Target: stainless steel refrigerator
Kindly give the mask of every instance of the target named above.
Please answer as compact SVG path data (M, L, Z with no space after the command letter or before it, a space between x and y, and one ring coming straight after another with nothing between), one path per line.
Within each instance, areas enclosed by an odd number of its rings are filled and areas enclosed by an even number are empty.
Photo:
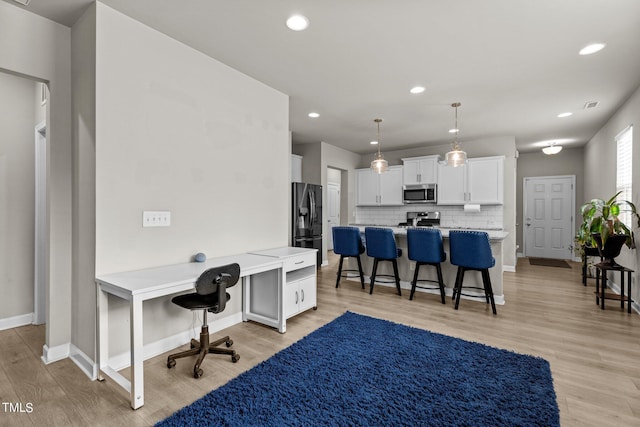
M292 207L293 211L292 216L292 245L296 247L313 248L318 249L317 258L317 266L320 266L322 261L322 186L318 185L303 183L292 183Z

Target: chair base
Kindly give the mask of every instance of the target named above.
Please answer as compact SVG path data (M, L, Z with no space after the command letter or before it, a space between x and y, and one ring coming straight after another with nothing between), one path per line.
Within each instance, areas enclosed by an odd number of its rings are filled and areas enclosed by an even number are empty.
M486 302L491 304L493 314L496 315L497 313L488 269L477 269L458 266L456 281L454 287L452 299L455 299L455 309L458 309L460 298L463 289L477 289L484 290ZM462 286L465 271L469 270L476 271L481 271L483 283L483 288L470 286L466 287ZM474 297L480 297L482 296L465 294L465 296Z
M374 293L373 292L374 285L376 281L376 276L381 277L393 277L395 281L379 281L379 283L395 283L396 285L398 295L401 296L400 278L399 277L397 261L396 259L388 259L374 258L373 269L370 282L370 294ZM394 272L394 276L381 274L382 275L377 275L377 269L379 261L388 261L392 263Z
M441 299L442 304L445 304L445 286L443 280L443 276L441 267L441 263L426 263L417 261L416 264L415 269L410 296L408 300L412 300L414 296L416 288L425 289L439 289L440 293ZM436 267L437 274L438 280L418 279L419 267L422 265L430 265ZM426 283L435 283L439 286L429 286L419 285L419 283Z
M355 256L357 260L358 264L358 270L350 269L343 269L343 262L344 258L349 258L350 256L341 255L340 257L339 266L337 274L336 287L337 288L339 287L340 279L343 278L352 278L357 276L350 276L342 273L354 272L358 272L360 278L362 289L365 289L364 275L362 267L361 259L359 255Z
M199 340L191 339L191 349L181 352L169 355L167 359L167 368L173 368L176 364L175 359L191 356L199 355L193 368L194 378L200 378L203 374L203 370L199 368L205 357L208 353L230 355L233 363L237 362L241 356L237 354L235 350L226 348L217 347L224 343L226 347L230 347L234 344L229 335L211 342L209 337L208 326L203 325L201 331Z

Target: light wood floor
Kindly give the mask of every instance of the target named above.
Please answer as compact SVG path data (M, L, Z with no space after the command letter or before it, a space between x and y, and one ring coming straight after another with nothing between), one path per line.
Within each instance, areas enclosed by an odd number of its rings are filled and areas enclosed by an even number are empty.
M226 357L210 355L203 362L204 376L197 381L191 377L191 359L178 359L176 369L166 369L166 354L145 362L145 405L137 411L130 410L126 394L110 380L103 383L91 381L68 359L45 366L40 359L44 337L44 327L28 326L0 332L0 401L34 405L31 413L8 413L0 406L0 425L5 426L146 426L162 419L262 361L348 310L510 350L542 357L550 362L563 426L640 426L640 316L635 312L630 315L620 309L615 301L608 301L608 308L602 312L595 304L593 281L586 288L581 285L579 263L571 269L531 266L526 259L519 259L516 273L504 273L505 306L498 306L498 316L493 316L485 303L463 300L459 310L455 312L449 298L446 305L440 304L436 295L420 293L410 302L406 290L401 298L390 288L377 286L373 295L361 290L358 282L344 281L335 289L336 257L331 256L330 265L319 272L318 311L311 310L288 320L286 334L252 323L242 323L222 331L231 335L241 358L235 365Z

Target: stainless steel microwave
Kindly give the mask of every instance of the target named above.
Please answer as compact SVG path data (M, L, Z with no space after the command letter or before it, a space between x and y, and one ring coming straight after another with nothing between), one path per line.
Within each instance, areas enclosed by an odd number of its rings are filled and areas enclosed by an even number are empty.
M417 184L413 185L403 185L403 200L405 204L433 203L437 202L436 184Z

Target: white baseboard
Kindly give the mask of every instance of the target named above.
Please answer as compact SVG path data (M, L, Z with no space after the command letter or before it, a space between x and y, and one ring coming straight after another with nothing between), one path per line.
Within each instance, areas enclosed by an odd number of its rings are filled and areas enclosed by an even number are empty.
M189 342L193 335L192 329L185 331L149 344L144 345L143 354L143 359L146 360L181 346ZM209 323L209 330L211 334L221 330L242 322L242 311L214 322ZM129 351L110 357L108 364L112 369L117 370L123 369L130 366L131 362L131 356ZM95 368L97 375L97 368Z
M92 380L96 380L98 377L98 365L94 361L78 348L72 344L70 347L70 359Z
M70 343L66 343L53 347L49 347L45 344L43 347L43 354L41 358L44 364L49 364L69 357L71 344Z
M507 265L503 265L503 272L516 272L516 267L514 266Z
M25 314L2 319L0 319L0 330L4 330L13 328L32 324L34 317L34 313L29 313Z

